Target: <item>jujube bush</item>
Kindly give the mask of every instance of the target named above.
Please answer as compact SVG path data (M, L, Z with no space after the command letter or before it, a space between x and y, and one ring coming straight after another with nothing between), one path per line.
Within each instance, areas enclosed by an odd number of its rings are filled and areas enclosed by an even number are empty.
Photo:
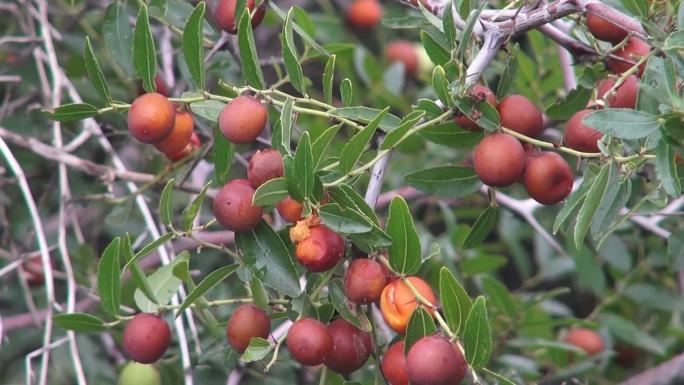
M1 6L0 97L0 277L2 350L0 382L15 385L15 367L25 371L22 383L42 385L148 382L152 384L357 384L424 385L559 383L638 383L640 378L661 377L683 343L680 290L684 285L684 225L681 220L684 125L682 30L684 10L679 1L573 0L525 1L372 0L279 2L264 0L53 2L38 0L25 7Z

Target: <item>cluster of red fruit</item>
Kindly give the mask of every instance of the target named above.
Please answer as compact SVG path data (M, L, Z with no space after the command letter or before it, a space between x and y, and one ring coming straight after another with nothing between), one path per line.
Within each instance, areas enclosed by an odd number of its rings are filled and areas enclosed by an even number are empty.
M573 172L567 162L557 153L548 151L537 152L531 146L522 144L513 136L503 133L497 133L486 136L478 145L474 154L474 164L476 173L485 184L495 187L505 187L518 182L523 183L530 197L543 204L548 205L556 204L566 198L572 190L573 182ZM486 86L476 85L468 91L476 103L486 102L499 111L501 126L531 138L539 136L544 129L542 113L530 100L521 95L509 95L498 103L494 94ZM617 44L624 41L624 45L613 54L618 58L609 57L607 63L609 69L618 74L622 74L635 65L638 58L648 54L650 47L642 40L636 37L628 37L627 31L596 14L602 4L592 4L587 7L587 24L593 35L602 40ZM602 133L583 123L582 119L592 112L592 109L583 109L574 114L568 121L564 133L564 145L577 151L595 153L600 151L598 142L602 137ZM616 80L611 78L603 80L598 86L598 98L606 98L606 106L613 108L635 108L637 95L638 77L630 74L612 93L608 94L616 84ZM473 131L479 129L476 116L468 116L460 114L455 119L456 123L463 128ZM643 63L638 70L639 77L644 71Z
M626 30L599 15L600 12L606 8L605 4L596 3L587 5L586 23L589 30L597 39L615 44L624 44L614 52L606 61L608 69L618 75L623 74L635 65L638 60L650 52L650 48L646 42L637 37L630 37ZM605 99L605 106L612 108L625 108L634 109L636 106L639 77L643 75L645 62L638 67L635 75L630 75L613 91L617 79L607 78L600 82L598 86L598 99ZM597 142L603 137L600 132L582 123L582 119L594 110L584 109L579 111L570 118L566 126L564 141L566 146L582 152L600 152Z
M155 148L164 154L172 161L177 161L186 157L194 152L201 144L199 137L194 130L194 122L192 114L188 111L181 108L175 108L165 95L155 92L140 95L132 104L128 113L128 128L132 136L145 144L153 144Z
M531 147L526 147L514 136L504 133L495 133L484 137L475 149L473 161L476 173L485 184L495 187L505 187L522 181L530 197L543 204L550 205L561 201L572 191L573 179L572 169L562 157L554 152L537 152ZM490 89L481 85L474 85L469 92L474 101L478 103L488 103L499 111L501 126L531 138L540 135L544 129L542 112L528 99L521 95L511 95L498 102ZM473 131L480 129L476 121L478 117L459 114L455 119L456 123L463 128Z

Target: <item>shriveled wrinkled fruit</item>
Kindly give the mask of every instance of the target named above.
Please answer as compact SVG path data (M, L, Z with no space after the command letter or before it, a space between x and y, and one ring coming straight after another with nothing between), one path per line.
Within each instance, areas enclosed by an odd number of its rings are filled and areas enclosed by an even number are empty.
M237 34L237 27L236 16L239 17L242 15L242 11L236 13L237 0L219 0L214 13L215 20L221 29L231 34ZM256 28L261 22L265 14L265 4L259 7L254 12L255 0L245 0L245 6L250 10L251 16L251 23L253 28Z
M646 42L639 38L635 37L630 37L627 43L613 54L623 60L620 60L616 58L608 57L607 61L607 65L610 70L616 73L621 74L627 71L632 67L644 56L648 55L651 48ZM639 66L638 72L638 76L642 76L645 69L646 62Z
M409 351L406 359L409 379L411 385L459 385L465 376L467 369L467 365L463 356L458 349L453 346L446 338L439 336L426 336L415 342Z
M572 170L568 164L561 156L554 152L547 152L532 155L526 160L524 175L524 184L527 191L531 198L545 205L552 205L560 202L566 198L572 190L573 182L573 175Z
M332 348L323 363L332 370L339 373L346 374L357 370L363 366L369 357L372 351L372 339L370 333L362 331L342 318L338 318L328 325L328 331L332 339Z
M376 26L380 23L383 13L383 9L378 0L355 0L350 6L347 12L347 22L353 27L357 29L364 30L370 29Z
M224 136L230 141L236 144L242 144L252 142L261 134L265 127L267 120L267 108L257 99L247 96L239 96L224 106L219 116L219 126Z
M301 318L292 325L289 330L286 339L286 344L291 356L298 362L303 365L312 366L322 364L332 349L333 345L333 340L326 326L318 320L311 318Z
M173 106L166 97L158 93L147 93L135 99L129 110L127 120L129 131L133 137L142 142L150 144L159 142L168 136L172 129L175 118L175 110Z
M214 200L213 207L214 215L219 223L230 230L238 232L242 232L250 230L257 226L262 217L263 213L262 208L253 205L252 201L255 190L247 179L235 179L225 184L219 191Z
M524 168L526 156L525 151L519 140L509 134L496 133L487 136L480 141L475 150L473 160L476 173L485 184L495 187L506 187L520 180Z
M238 352L243 353L249 345L251 338L259 337L265 339L267 339L271 331L271 323L270 319L265 311L252 304L243 304L237 308L231 316L226 328L226 333L229 344Z
M184 148L191 142L191 138L194 131L194 121L192 115L189 111L176 111L173 125L171 130L167 137L153 145L156 149L165 154L174 154L180 151Z
M170 329L167 322L163 319L155 315L147 313L138 313L129 321L124 330L123 337L123 345L125 350L130 358L137 362L148 364L155 362L161 358L169 347L170 339Z
M308 237L299 242L296 247L295 256L300 263L309 270L313 272L321 272L329 270L336 266L338 262L342 259L345 249L344 240L340 235L334 232L324 225L320 224L310 228Z
M352 261L348 267L344 277L344 287L345 293L348 299L354 302L364 304L372 303L378 300L387 282L387 272L380 263L370 259L360 258Z
M251 158L248 164L247 175L249 180L254 188L257 188L269 180L283 176L284 172L282 155L275 149L264 149L256 152Z
M536 137L544 131L542 111L526 97L521 95L510 95L501 100L498 106L498 110L500 115L500 122L501 126L512 130L529 137Z
M602 337L597 332L593 330L582 328L571 328L568 332L564 340L567 343L575 346L585 351L588 356L593 356L603 351L605 347Z
M476 103L480 103L485 102L489 103L492 107L497 108L497 100L495 95L487 86L476 84L470 89L468 93ZM479 125L468 116L460 113L454 118L457 125L470 131L476 131L480 129Z
M118 385L161 385L161 377L157 369L153 365L134 362L129 362L123 368L119 376Z
M288 197L279 202L276 207L277 211L283 219L291 223L294 223L302 219L302 215L303 205L292 198Z
M615 44L619 43L628 36L628 32L617 24L610 21L604 18L598 14L604 9L609 8L607 5L599 3L587 4L587 9L586 20L588 29L597 39Z
M392 329L401 334L405 333L408 322L411 315L418 307L419 303L409 286L402 279L397 279L386 285L381 295L380 302L380 306L383 317L385 321ZM428 284L422 279L411 275L408 279L422 296L433 304L436 304L436 298L434 293Z
M383 357L381 363L382 374L389 385L408 385L409 382L406 358L404 354L404 341L399 341L391 345Z
M600 151L597 142L602 138L603 134L599 131L582 123L582 119L593 111L591 110L580 110L571 117L566 124L564 136L564 144L569 147L578 151L596 153Z
M385 53L387 60L391 63L398 62L403 64L405 69L406 74L413 76L416 75L418 68L418 56L411 42L404 40L396 40L387 45Z
M615 91L614 94L609 95L606 100L607 106L611 108L628 108L632 109L636 108L639 79L634 75L630 75ZM605 98L606 94L612 89L616 82L616 80L612 78L608 78L601 82L598 87L598 98Z

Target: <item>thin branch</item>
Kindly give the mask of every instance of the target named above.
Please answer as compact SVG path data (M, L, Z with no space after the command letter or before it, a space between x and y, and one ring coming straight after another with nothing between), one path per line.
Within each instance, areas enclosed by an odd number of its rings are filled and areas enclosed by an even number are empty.
M54 290L52 273L48 245L38 210L23 170L4 140L0 137L0 152L5 158L9 166L16 178L30 214L39 248L41 252L41 261L44 267L45 283L47 302L47 316L43 340L43 353L40 384L46 384L49 365L49 350L52 334L52 307L54 303ZM27 374L27 380L31 378L30 370Z

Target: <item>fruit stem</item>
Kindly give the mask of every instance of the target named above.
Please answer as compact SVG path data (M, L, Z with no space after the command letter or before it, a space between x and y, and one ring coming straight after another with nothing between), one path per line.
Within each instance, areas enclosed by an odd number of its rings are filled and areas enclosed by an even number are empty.
M628 77L636 73L641 65L647 61L651 57L655 51L651 51L649 54L642 57L631 67L626 71L618 77L613 86L605 93L601 99L606 106L607 104L607 98L614 95L619 87L626 81Z
M332 182L324 184L324 187L334 187L344 182L349 178L362 173L371 168L394 148L413 135L426 128L442 123L451 119L455 112L451 109L436 117L417 125L409 130L388 149L379 150L376 156L364 165L356 169L352 170L347 174Z
M264 369L264 373L269 373L270 369L275 363L277 359L279 351L280 348L288 333L284 333L277 339L272 358L271 359L265 367Z
M500 130L517 138L522 141L532 144L538 147L556 150L562 152L582 158L599 158L605 156L601 153L590 153L578 151L564 146L558 146L552 143L539 140L527 136L505 127L500 127ZM656 155L646 154L635 154L628 156L613 156L612 158L616 161L622 163L640 158L647 159L654 159Z
M325 385L327 381L327 366L323 365L321 372L319 381L319 385Z

